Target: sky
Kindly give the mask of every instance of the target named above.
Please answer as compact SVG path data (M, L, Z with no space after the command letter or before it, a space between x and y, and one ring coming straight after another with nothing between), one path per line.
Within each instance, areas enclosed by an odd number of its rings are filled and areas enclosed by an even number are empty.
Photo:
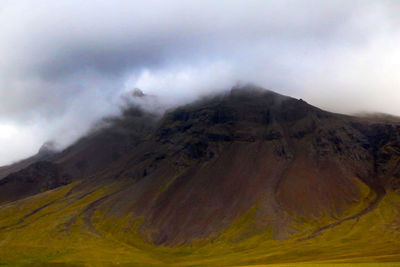
M200 96L228 89L238 82L250 82L280 93L304 99L309 103L328 110L342 113L379 112L400 115L400 3L395 0L281 0L277 1L261 0L194 0L190 1L164 0L128 1L82 0L0 0L0 166L36 153L44 142L52 140L65 147L86 132L94 122L105 116L118 114L122 96L134 88L140 88L146 93L158 96L167 107L188 102Z

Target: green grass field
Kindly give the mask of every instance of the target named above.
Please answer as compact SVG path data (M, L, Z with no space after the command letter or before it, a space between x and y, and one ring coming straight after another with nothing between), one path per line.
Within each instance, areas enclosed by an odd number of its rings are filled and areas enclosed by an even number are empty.
M300 219L296 227L299 231L287 240L281 241L273 240L271 230L255 231L253 225L253 217L256 207L234 222L230 227L211 239L195 241L189 245L173 247L156 246L144 241L137 232L142 218L135 218L133 214L122 217L106 217L106 211L96 210L90 220L82 213L87 205L107 194L110 189L100 188L80 199L68 193L73 185L69 185L54 190L45 192L29 198L0 206L0 266L165 266L318 266L322 264L326 266L400 266L400 237L400 195L389 192L374 210L355 220L350 220L323 232L314 238L303 241L297 241L310 234L311 230L318 226L314 222Z

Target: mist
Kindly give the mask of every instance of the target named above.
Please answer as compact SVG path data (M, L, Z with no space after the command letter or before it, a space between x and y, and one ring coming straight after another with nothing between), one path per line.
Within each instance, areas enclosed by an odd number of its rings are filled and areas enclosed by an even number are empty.
M0 3L0 142L0 166L36 153L44 141L53 140L64 148L90 129L91 125L103 117L118 115L124 98L133 88L139 88L147 94L157 97L157 108L171 107L192 101L201 96L229 89L239 81L250 82L279 93L304 99L309 103L331 111L346 113L379 112L400 115L400 74L400 20L398 16L400 5L397 1L342 1L338 0L326 1L307 0L301 1L145 1L85 1L13 0Z

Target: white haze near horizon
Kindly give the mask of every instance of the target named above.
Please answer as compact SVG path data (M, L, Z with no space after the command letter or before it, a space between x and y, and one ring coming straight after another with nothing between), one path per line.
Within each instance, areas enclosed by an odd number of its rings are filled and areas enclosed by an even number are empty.
M46 140L55 140L62 146L68 145L88 130L92 123L104 116L119 114L120 96L137 87L150 94L159 96L160 101L167 106L185 103L205 94L228 89L239 81L253 83L280 93L304 99L311 104L336 112L381 112L400 115L400 49L400 3L393 0L331 0L323 1L313 0L251 1L245 0L161 1L49 0L2 0L0 4L0 120L0 165L7 164L35 153Z

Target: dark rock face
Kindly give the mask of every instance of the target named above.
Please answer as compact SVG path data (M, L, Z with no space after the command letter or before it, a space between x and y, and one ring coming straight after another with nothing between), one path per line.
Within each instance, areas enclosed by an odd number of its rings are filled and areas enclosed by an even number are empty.
M40 161L35 163L24 169L18 172L11 174L4 179L3 179L2 183L6 183L13 180L20 181L28 183L32 183L38 181L39 179L46 180L50 182L56 182L59 177L59 171L57 165L53 163L44 161Z
M297 100L268 91L249 87L251 88L235 88L227 95L207 99L176 109L165 116L155 134L157 141L163 144L169 144L171 150L180 151L193 159L199 159L218 154L218 147L222 144L227 144L235 142L251 142L276 141L281 144L278 153L286 156L284 134L300 140L315 131L317 122L321 118L329 117L328 113L313 107L301 100Z
M7 195L11 200L20 198L20 195L26 196L38 193L47 190L53 189L71 182L71 177L67 174L62 172L57 164L46 161L41 161L34 163L22 170L9 175L0 181L0 190L1 200L5 200Z

